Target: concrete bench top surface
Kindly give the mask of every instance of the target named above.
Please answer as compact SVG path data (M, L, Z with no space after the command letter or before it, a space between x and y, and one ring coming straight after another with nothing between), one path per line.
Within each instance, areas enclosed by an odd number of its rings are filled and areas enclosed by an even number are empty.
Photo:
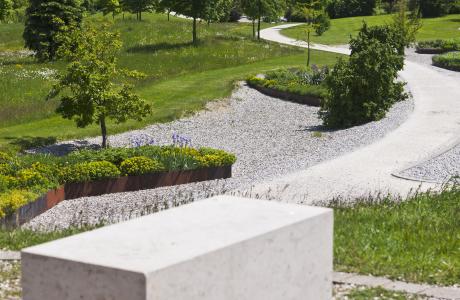
M210 252L219 250L250 239L323 214L332 214L331 209L285 204L281 203L226 196L219 196L115 225L109 226L37 246L25 249L21 252L28 254L44 256L136 272L149 273L176 264L193 259Z

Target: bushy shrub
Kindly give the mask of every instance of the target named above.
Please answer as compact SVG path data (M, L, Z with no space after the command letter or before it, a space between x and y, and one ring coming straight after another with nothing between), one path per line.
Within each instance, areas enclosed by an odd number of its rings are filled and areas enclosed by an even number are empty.
M110 162L116 165L120 165L121 162L134 155L135 149L129 148L106 148L108 149L95 150L91 150L87 149L73 152L68 155L67 159L72 162L88 162L105 161Z
M422 41L418 42L416 48L419 52L426 50L433 50L441 52L457 51L460 50L460 40L453 39L443 40L437 39L439 40L434 40Z
M331 24L330 19L327 13L323 12L316 17L314 25L315 33L319 36L320 36L329 29Z
M5 193L0 194L0 218L2 218L13 213L22 206L26 204L31 201L35 200L39 196L36 194L28 191L20 190L12 190Z
M164 171L165 169L161 163L157 161L144 156L130 158L122 162L120 166L121 173L124 175L140 175L158 172Z
M18 172L15 177L16 181L17 187L22 188L34 188L45 189L51 185L51 182L44 176L37 171L32 169L23 169Z
M432 60L434 65L443 68L455 71L460 71L460 52L452 52L444 54L433 56Z
M404 42L389 26L368 27L365 23L358 36L350 42L352 52L349 61L339 60L326 80L328 91L328 95L322 105L320 114L325 126L332 128L341 128L354 126L383 118L388 110L395 102L406 98L407 96L404 92L404 83L396 82L398 71L402 69L404 64Z
M199 149L199 151L202 156L202 157L198 159L202 165L202 166L211 167L226 166L233 165L236 161L236 156L232 154L226 152L222 150L220 150L209 148L204 147Z
M17 185L16 180L15 178L11 176L7 176L3 175L0 174L0 193L6 192L7 190L11 189Z
M453 4L453 0L419 0L415 2L417 2L421 13L424 18L438 17L448 14Z
M93 181L111 178L115 178L121 175L120 171L113 163L105 161L98 161L96 162L92 162L80 163L63 168L61 176L61 181L69 183L73 182L74 183L78 182Z

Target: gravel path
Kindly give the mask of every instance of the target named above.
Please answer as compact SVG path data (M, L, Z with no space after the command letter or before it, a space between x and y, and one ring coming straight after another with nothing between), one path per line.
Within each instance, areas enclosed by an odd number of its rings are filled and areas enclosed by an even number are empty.
M460 93L458 77L440 71L434 67L407 59L404 68L399 75L406 81L413 96L415 105L414 112L407 121L398 128L379 141L337 158L329 160L308 168L259 184L254 185L249 191L241 191L250 195L293 203L301 203L308 204L329 201L334 198L339 198L345 201L353 201L358 198L376 197L386 195L405 198L416 190L420 192L441 189L441 185L433 183L406 180L393 176L394 173L425 160L447 145L458 139L460 131ZM297 25L289 24L265 29L260 33L263 39L301 47L307 47L306 43L300 42L282 35L281 30ZM330 51L338 53L348 53L347 49L328 47ZM313 45L313 49L327 50L323 45Z
M147 213L151 211L227 192L234 189L244 189L256 183L277 177L300 169L304 169L329 159L336 157L373 142L381 138L404 122L413 109L413 102L410 100L396 104L385 119L361 126L339 131L324 131L317 115L318 108L298 104L268 97L246 86L242 86L234 92L230 99L211 103L209 109L192 117L165 124L154 125L141 130L128 132L110 137L111 146L130 146L133 138L148 136L154 138L158 144L170 143L172 134L176 133L190 137L194 147L205 146L219 148L235 153L238 159L233 170L233 178L202 183L189 184L180 186L78 199L64 202L26 224L29 228L47 230L66 228L73 225L111 223ZM56 152L69 148L68 142L63 145L46 149ZM80 144L100 143L98 138L88 140Z

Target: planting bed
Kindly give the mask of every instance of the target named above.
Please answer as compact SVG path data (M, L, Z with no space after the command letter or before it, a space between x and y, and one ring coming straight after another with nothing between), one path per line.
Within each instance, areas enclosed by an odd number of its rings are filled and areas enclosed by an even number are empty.
M310 69L297 68L295 69L282 69L270 72L263 76L252 76L247 79L248 85L253 88L266 95L277 98L311 106L320 106L322 98L324 98L326 91L323 82L328 72L327 68L320 69L314 66Z
M460 50L460 41L458 40L451 39L449 40L433 40L418 42L416 48L416 52L420 54L439 54L448 52L452 51L456 51Z
M174 142L180 145L172 146L141 146L142 141L135 141L139 147L96 150L85 150L77 151L61 157L50 155L33 155L15 156L0 152L0 225L7 226L21 225L56 205L63 200L114 193L133 191L210 180L227 178L231 177L231 166L236 160L235 156L224 151L207 148L194 149L187 146L188 140L182 137L174 136Z
M434 56L432 59L435 66L450 70L460 72L460 51L456 51L458 52L451 52L439 55Z

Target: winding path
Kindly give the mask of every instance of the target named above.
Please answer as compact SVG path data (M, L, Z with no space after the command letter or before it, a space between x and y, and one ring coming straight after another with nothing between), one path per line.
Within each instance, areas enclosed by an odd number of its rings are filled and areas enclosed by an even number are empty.
M379 194L390 194L403 197L417 190L425 191L429 189L439 189L439 185L408 180L398 178L393 175L399 171L413 165L434 155L450 144L458 140L460 133L460 81L439 72L430 67L406 60L404 69L399 75L407 82L415 102L415 110L405 123L379 141L337 158L291 174L252 187L251 191L244 191L254 196L277 199L288 202L311 203L325 201L335 198L349 200ZM286 28L296 26L300 24L288 24L265 29L260 33L263 39L301 47L307 47L306 42L300 42L282 35L280 31ZM322 45L312 45L312 49L348 54L350 50Z

